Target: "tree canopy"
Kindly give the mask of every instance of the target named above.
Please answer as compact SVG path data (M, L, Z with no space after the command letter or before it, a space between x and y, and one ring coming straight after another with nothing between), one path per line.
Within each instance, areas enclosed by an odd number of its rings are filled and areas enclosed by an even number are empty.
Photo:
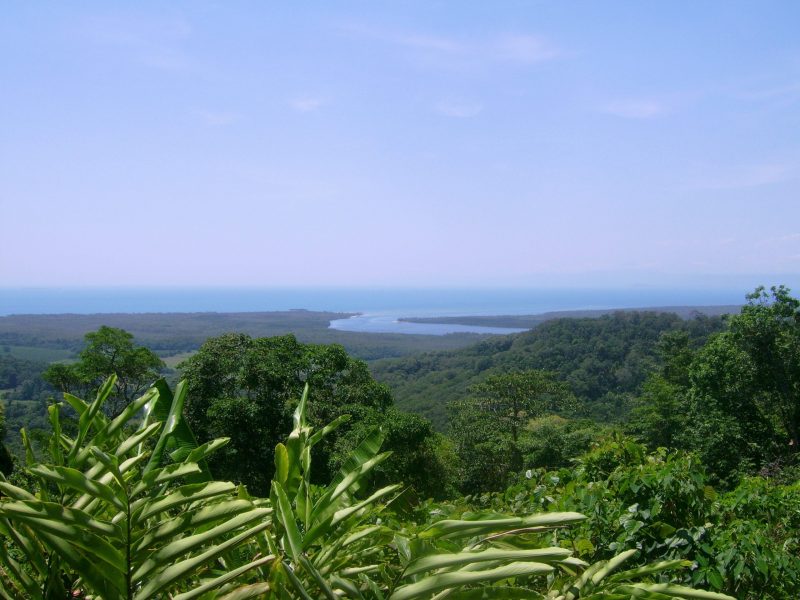
M105 408L111 417L117 415L136 397L156 380L164 366L163 362L151 349L133 344L133 335L124 330L102 325L98 330L85 335L85 346L80 353L78 362L72 364L54 363L43 373L43 378L57 389L73 394L90 395L97 391L102 383L112 374L117 375L114 391Z
M548 414L568 411L575 408L576 402L567 384L556 380L553 373L535 370L526 370L492 375L482 382L471 387L469 396L450 405L451 416L450 432L458 452L462 458L463 484L467 492L482 489L497 489L507 484L509 475L519 472L523 467L523 454L520 436L530 421Z
M785 286L777 286L768 291L761 286L749 295L740 313L729 318L724 331L716 334L702 347L693 347L686 338L673 335L662 337L663 367L651 374L631 417L630 429L650 445L682 448L697 452L717 482L734 486L742 475L755 472L771 464L797 460L800 428L800 301L792 297Z
M423 493L433 493L439 480L434 431L423 418L390 409L393 401L388 387L375 381L363 361L349 357L342 346L303 344L292 335L255 339L245 334L226 334L206 341L198 352L180 366L188 383L187 417L201 441L223 436L231 438L230 444L214 456L212 468L226 478L245 483L253 493L265 493L274 469L270 458L275 444L291 431L291 414L306 383L310 388L308 419L312 425L319 427L346 414L357 415L353 423L344 425L320 444L315 474L319 481L325 481L342 464L358 433L364 433L365 424L383 425L387 432L387 449L404 449L384 465L386 477L390 474L416 486ZM404 452L413 446L413 453Z

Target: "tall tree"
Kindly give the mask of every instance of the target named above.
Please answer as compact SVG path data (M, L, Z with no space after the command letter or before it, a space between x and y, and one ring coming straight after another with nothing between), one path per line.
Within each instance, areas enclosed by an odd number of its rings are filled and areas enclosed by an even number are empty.
M529 420L551 413L574 408L574 399L566 383L555 380L554 374L539 370L526 370L489 376L484 382L472 386L471 393L481 411L494 417L502 426L510 431L513 441L517 443L520 428Z
M50 366L42 376L46 381L61 391L85 396L93 394L108 377L113 374L117 376L113 394L106 406L105 410L111 416L116 416L135 398L139 395L158 378L160 370L164 368L164 362L150 349L133 344L133 335L124 330L103 325L98 331L87 333L85 337L86 347L80 352L78 362L70 365L56 363Z
M0 402L0 472L6 475L10 474L13 467L13 461L4 443L6 432L6 428L3 402Z
M206 341L198 352L181 365L189 390L186 409L189 422L201 441L223 436L231 438L231 443L213 458L215 473L246 484L255 493L265 493L273 471L272 454L275 446L291 429L291 414L305 384L309 383L309 421L316 426L322 426L342 414L357 413L366 408L383 412L393 403L388 388L374 380L364 362L350 357L340 345L302 344L292 335L255 339L243 334L226 334ZM320 463L315 469L316 477L323 481L329 476L328 465L336 438L332 436L320 445Z
M685 427L678 427L671 439L677 446L696 451L716 479L725 484L735 484L740 475L753 472L766 464L797 453L800 433L800 302L783 286L777 286L768 291L761 286L747 296L747 302L738 315L731 316L726 330L713 337L697 353L690 353L676 345L671 360L666 362L661 387L646 390L660 392L652 397L666 408L686 415ZM654 416L659 406L657 402L648 404L645 411ZM650 429L660 426L654 420ZM673 417L670 422L682 421Z
M464 487L468 491L479 489L497 489L506 483L509 473L521 471L523 464L520 435L529 421L548 414L566 412L575 408L577 403L567 384L556 380L551 372L537 370L528 370L491 375L483 382L470 387L470 397L451 404L450 431L462 460L464 472Z
M790 290L783 286L773 286L769 293L762 286L747 296L748 302L741 310L741 314L731 319L729 335L732 343L746 353L753 365L755 383L763 393L761 409L777 421L785 432L787 444L794 452L800 451L800 301L790 295Z

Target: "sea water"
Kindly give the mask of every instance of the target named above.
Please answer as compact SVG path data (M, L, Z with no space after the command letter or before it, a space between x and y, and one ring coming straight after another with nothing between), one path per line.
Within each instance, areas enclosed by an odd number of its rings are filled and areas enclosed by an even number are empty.
M297 309L358 313L355 317L333 321L331 327L341 330L369 332L420 333L439 335L456 332L508 333L516 329L460 325L407 323L398 319L405 317L538 314L551 311L678 306L701 306L739 304L744 300L742 290L656 289L652 288L608 289L415 289L272 288L26 288L0 289L0 315L12 314L222 312L255 312Z

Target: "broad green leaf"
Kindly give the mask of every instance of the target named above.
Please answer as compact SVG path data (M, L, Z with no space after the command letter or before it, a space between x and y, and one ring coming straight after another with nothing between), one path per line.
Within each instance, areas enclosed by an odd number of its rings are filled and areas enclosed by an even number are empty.
M271 591L270 584L266 582L253 584L242 586L218 598L218 600L248 600L254 598L262 599ZM176 596L175 600L180 598Z
M101 446L121 430L127 422L131 420L152 397L157 396L157 392L151 388L142 396L131 403L112 421L108 422L102 414L98 413L95 418L95 426L97 432L84 448L80 450L74 460L73 466L82 466L91 455L89 450L93 446ZM123 453L118 448L114 455L121 456Z
M306 426L306 407L309 391L309 385L306 383L300 400L293 414L293 428L296 430L300 429Z
M380 499L402 487L399 483L379 489L367 498L353 505L338 511L334 514L331 522L331 526L335 526L340 522L346 519L355 513L374 504Z
M431 575L417 582L399 587L389 598L389 600L411 600L417 598L427 598L430 594L451 588L456 588L466 585L492 582L516 577L527 576L551 572L554 568L544 564L532 562L517 562L484 571L474 571L470 572L458 571Z
M452 591L446 591L434 596L432 600L438 600L452 596L460 600L489 600L493 599L506 600L545 600L546 596L536 591L528 588L501 586L493 586L489 587L483 587L476 589Z
M151 576L146 581L136 582L143 584L137 590L134 596L134 600L149 600L163 590L175 585L180 582L189 574L193 572L201 565L220 556L232 548L253 537L268 527L269 523L264 522L254 526L235 536L217 544L200 554L167 566Z
M331 432L335 431L338 427L347 422L351 419L351 415L345 414L339 416L333 421L309 437L307 444L310 448L315 445Z
M116 375L112 374L101 386L98 390L95 399L88 408L80 414L78 425L78 432L67 460L71 463L81 448L84 440L88 434L89 430L92 425L97 426L104 422L101 420L97 423L92 423L96 416L100 414L100 409L102 405L107 399L112 391L117 379Z
M337 499L344 494L353 495L360 487L359 483L372 469L387 459L391 455L390 451L373 457L360 464L342 478L329 486L327 491L315 504L311 516L312 522L319 524L328 520L338 508Z
M299 563L307 573L309 573L317 584L322 595L329 600L337 600L337 597L331 588L322 576L310 562L306 556L301 554L299 558Z
M4 583L2 576L4 575L3 571L15 581L18 586L18 590L25 593L29 598L34 598L42 592L34 580L21 565L8 554L5 544L0 543L0 583Z
M275 467L274 480L284 485L288 479L289 471L289 458L287 449L285 445L279 442L276 446L274 453L274 461Z
M544 548L532 550L510 550L490 549L474 552L463 552L451 554L435 554L421 558L409 564L404 573L407 577L422 572L448 567L463 566L488 561L512 561L516 562L529 560L549 564L563 560L571 555L571 551L560 548Z
M595 585L599 584L604 578L616 570L625 562L638 553L638 549L630 549L619 554L606 562L601 569L592 575L591 582Z
M607 581L614 582L628 580L663 571L691 566L691 561L677 559L675 560L663 561L638 568L616 573L609 577Z
M303 539L298 529L292 508L283 488L279 482L273 480L272 487L276 500L275 509L276 516L283 528L286 536L287 548L285 548L289 553L296 565L303 551Z
M300 596L304 600L315 600L309 594L305 587L289 565L284 565L284 569L283 571L291 583L295 590Z
M52 434L49 445L52 460L55 465L64 465L63 449L61 443L60 407L60 404L51 404L48 408L48 412L52 430Z
M152 436L159 431L162 425L160 422L156 422L149 425L140 430L120 444L114 453L117 457L121 458L137 446Z
M694 589L682 586L670 584L653 584L637 583L618 587L619 591L639 590L663 594L670 597L679 598L703 600L737 600L729 595L720 593Z
M45 561L44 554L45 554L41 544L35 537L34 533L22 523L12 523L5 519L0 519L0 532L10 539L19 550L23 552L29 563L40 577L46 578L48 573L48 567Z
M571 512L539 513L525 517L514 517L498 519L474 520L442 520L431 525L420 533L420 538L436 538L467 537L490 534L500 531L545 526L549 527L566 525L586 520L585 516L579 513Z
M52 502L28 501L24 502L6 502L0 503L0 516L35 524L35 526L48 530L55 534L67 536L74 535L71 530L78 532L88 532L122 541L122 530L118 527L109 523L97 520L90 515L78 510L74 510Z
M39 535L44 544L53 549L64 562L70 565L81 578L99 595L105 598L126 598L126 586L123 574L116 570L108 568L104 562L100 562L91 554L86 554L78 548L55 535L42 531Z
M182 557L198 550L207 545L213 543L238 529L264 517L268 514L268 509L254 509L245 513L241 513L209 529L184 537L180 537L161 547L144 560L134 572L132 578L136 580L142 580L148 578L157 570L165 564L170 564Z
M226 501L216 502L198 509L180 513L174 518L161 521L157 526L146 531L142 537L135 540L132 554L136 555L170 539L188 530L201 530L212 523L228 519L252 509L254 504L245 500L235 499ZM272 509L262 509L266 518Z
M114 491L109 486L87 478L84 474L75 469L60 466L50 467L43 465L38 465L31 468L31 472L52 482L57 484L66 486L93 497L104 501L112 505L120 511L125 511L127 506L119 499Z
M206 582L199 586L189 591L175 595L171 600L192 600L201 596L206 593L219 589L223 585L229 583L248 571L270 563L275 560L275 555L270 555L265 557L259 558ZM255 597L257 596L233 595L236 591L241 590L244 594L244 588L258 588L257 595L266 593L269 589L267 584L256 584L256 586L244 586L233 592L226 594L225 598L242 598Z
M164 496L153 499L143 499L134 503L138 512L131 516L135 519L144 520L165 511L177 509L182 506L214 497L219 497L233 494L237 487L229 482L210 482L199 484L187 484L174 489Z
M187 390L186 381L181 381L178 385L169 408L169 412L164 420L164 425L155 446L150 459L142 474L146 476L149 472L163 464L163 457L168 441L180 422L183 418L182 412Z

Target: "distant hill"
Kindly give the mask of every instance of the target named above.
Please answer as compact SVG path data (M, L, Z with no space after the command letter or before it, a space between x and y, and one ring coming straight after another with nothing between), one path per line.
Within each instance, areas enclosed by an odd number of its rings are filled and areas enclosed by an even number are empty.
M392 388L398 406L430 418L439 429L444 429L447 420L446 403L465 396L469 387L494 372L524 369L543 369L553 371L570 384L575 394L585 402L588 416L604 421L613 421L626 413L628 397L637 391L649 371L659 364L655 344L664 332L682 329L688 332L695 344L699 345L712 333L722 329L723 323L721 316L699 315L691 319L683 319L674 312L620 311L591 318L566 318L546 320L530 331L514 335L493 337L463 349L375 361L371 366L375 377Z
M96 314L18 315L0 317L0 348L9 347L11 354L21 358L44 358L49 355L54 360L67 358L83 346L83 335L104 325L124 329L133 334L137 343L149 347L162 356L178 355L196 350L207 338L230 332L243 332L255 337L266 337L292 333L301 341L309 343L340 343L353 355L366 360L389 357L397 357L419 352L460 348L485 338L481 335L468 333L439 336L349 332L329 329L330 320L349 318L353 313L290 310L288 311L228 313L136 313Z
M656 307L625 309L574 310L566 311L553 311L544 313L527 315L467 316L408 318L398 319L406 322L440 324L451 324L498 327L523 328L531 329L547 321L562 318L596 318L618 312L640 312L673 313L684 319L688 319L700 314L708 316L717 316L739 312L741 305L722 305L720 306L688 306Z

